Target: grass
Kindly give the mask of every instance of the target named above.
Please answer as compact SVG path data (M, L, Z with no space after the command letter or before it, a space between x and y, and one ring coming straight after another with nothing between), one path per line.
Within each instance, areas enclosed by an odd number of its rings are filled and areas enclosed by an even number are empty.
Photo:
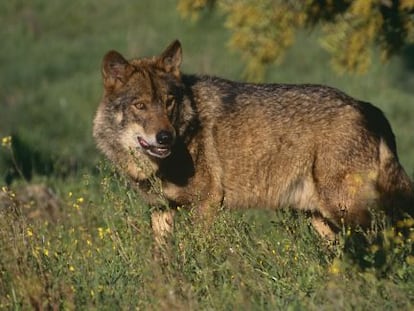
M123 179L102 161L92 142L91 124L102 90L99 70L101 58L107 50L116 49L129 57L158 54L172 39L179 38L184 45L184 71L214 74L239 80L244 65L226 46L227 33L222 27L222 17L210 14L197 23L182 20L176 13L174 1L75 1L66 3L35 0L29 3L22 1L0 3L1 72L0 77L0 138L12 135L12 145L6 140L0 150L0 309L28 309L57 308L61 309L218 310L232 309L249 310L277 309L298 310L367 310L409 310L414 306L414 264L412 222L400 223L401 235L392 228L379 226L364 238L371 243L362 243L359 234L342 233L339 244L328 246L316 235L305 216L289 211L267 211L221 212L209 230L191 222L189 214L184 211L178 215L168 261L154 261L149 211ZM316 34L302 34L287 55L285 63L278 67L269 68L266 81L295 83L308 82L333 85L356 97L375 103L384 110L395 130L401 161L412 177L414 172L414 122L412 65L406 62L409 57L397 59L386 65L377 62L366 76L337 76L330 70L325 53L318 47Z
M44 307L98 309L177 309L181 310L228 309L260 310L267 309L407 309L412 308L414 271L411 239L404 239L391 231L377 231L381 239L363 249L357 249L346 232L338 245L327 247L312 230L306 217L289 211L231 213L223 210L208 231L196 224L191 226L186 212L179 214L168 261L163 263L153 260L149 211L115 173L107 170L100 183L88 176L83 177L75 190L59 194L60 204L54 219L30 216L30 210L43 207L25 203L18 194L6 189L2 190L10 200L9 206L2 208L0 237L2 245L0 303L5 308Z

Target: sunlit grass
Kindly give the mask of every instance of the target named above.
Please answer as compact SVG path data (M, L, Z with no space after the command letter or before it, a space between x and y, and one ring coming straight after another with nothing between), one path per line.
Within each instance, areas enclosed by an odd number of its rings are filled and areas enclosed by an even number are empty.
M298 306L309 309L321 306L332 308L336 306L330 294L341 295L341 306L348 310L355 306L381 308L384 303L392 309L405 308L413 304L411 293L414 279L413 220L407 219L394 228L380 225L374 230L361 236L346 229L336 244L330 244L320 238L311 228L309 219L304 215L286 210L275 212L239 212L221 211L208 231L204 225L192 222L190 213L182 209L176 220L176 228L170 249L165 249L163 261L155 256L148 210L119 176L106 172L99 183L91 182L90 176L84 176L80 191L79 185L67 184L60 198L60 206L55 219L51 220L41 214L36 217L29 216L32 208L42 209L46 206L27 206L19 191L6 187L2 189L2 202L8 201L8 205L2 205L0 219L0 242L4 246L1 256L2 267L0 304L6 308L49 307L126 308L137 307L145 309L175 307L193 310L239 308L249 310L268 308L277 309ZM376 287L381 293L373 294L372 290L361 292L359 286ZM389 297L398 297L405 294L405 299L390 302Z

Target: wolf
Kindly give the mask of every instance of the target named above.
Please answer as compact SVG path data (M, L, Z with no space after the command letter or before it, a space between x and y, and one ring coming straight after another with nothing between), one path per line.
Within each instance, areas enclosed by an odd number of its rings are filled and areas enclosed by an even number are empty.
M332 87L308 84L258 84L235 82L213 76L185 74L181 72L182 46L176 39L158 56L127 60L119 52L111 51L103 57L102 70L104 92L94 120L93 135L99 148L131 181L147 203L157 208L152 214L152 226L158 242L173 230L173 217L178 206L192 209L197 218L212 218L218 208L261 208L274 209L289 207L306 212L313 218L311 222L319 234L331 240L343 225L368 227L372 219L371 209L379 209L394 218L405 213L412 214L413 185L398 159L395 138L390 125L382 111L369 103L355 99Z

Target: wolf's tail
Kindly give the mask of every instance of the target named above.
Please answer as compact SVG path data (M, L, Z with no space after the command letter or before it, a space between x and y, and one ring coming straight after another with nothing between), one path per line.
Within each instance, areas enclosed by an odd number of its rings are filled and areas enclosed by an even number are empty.
M414 185L398 160L397 154L392 145L390 147L385 140L381 139L379 150L380 165L379 169L378 184L379 191L381 195L381 202L385 208L385 212L394 220L400 219L408 214L409 216L414 217Z

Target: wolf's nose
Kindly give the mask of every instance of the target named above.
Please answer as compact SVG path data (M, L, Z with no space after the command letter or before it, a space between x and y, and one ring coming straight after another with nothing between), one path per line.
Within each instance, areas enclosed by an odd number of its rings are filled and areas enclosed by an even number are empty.
M169 145L171 144L173 140L173 136L171 132L164 130L162 130L156 134L156 139L158 144L159 143L161 145Z

